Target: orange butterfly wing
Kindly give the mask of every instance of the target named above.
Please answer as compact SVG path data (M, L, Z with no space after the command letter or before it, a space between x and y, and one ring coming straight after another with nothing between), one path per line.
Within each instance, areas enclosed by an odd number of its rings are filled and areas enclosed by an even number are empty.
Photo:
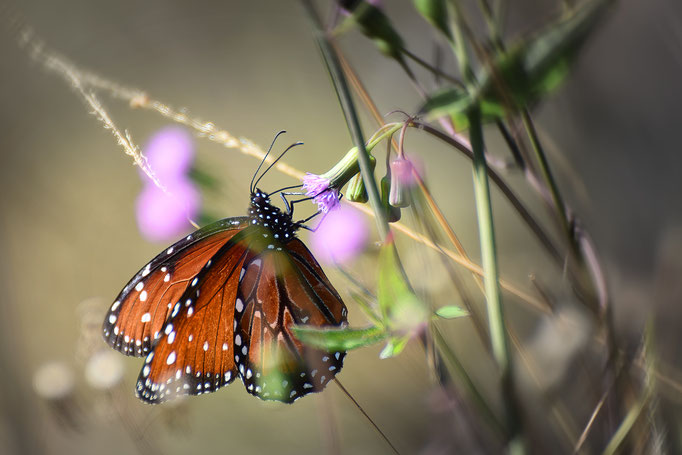
M149 354L155 338L159 336L171 311L172 304L178 300L194 277L214 254L239 231L248 225L248 217L237 217L221 220L197 231L182 239L160 253L134 276L117 297L106 315L102 329L105 340L111 347L125 354L140 357Z

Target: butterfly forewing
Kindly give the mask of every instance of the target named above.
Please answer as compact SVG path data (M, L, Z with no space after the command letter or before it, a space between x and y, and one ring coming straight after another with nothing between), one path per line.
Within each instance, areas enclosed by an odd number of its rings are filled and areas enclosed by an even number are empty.
M236 375L233 341L235 299L239 283L239 274L248 251L253 235L251 228L246 228L232 238L216 252L191 281L182 295L172 306L171 314L151 354L146 359L137 383L137 394L143 401L154 403L165 401L178 395L195 395L212 392L231 382Z
M182 239L163 251L137 273L119 294L106 316L103 326L103 335L109 345L122 353L139 357L149 353L155 338L161 331L172 309L172 304L178 300L194 277L214 254L240 230L248 224L248 217L237 217L222 220L197 231Z
M294 337L290 327L294 324L305 324L315 326L337 326L346 323L346 307L313 257L300 240L294 239L285 244L266 238L265 245L250 250L244 262L242 276L236 300L235 361L245 386L249 392L263 399L290 402L309 393L322 390L328 381L340 370L345 352L327 352L306 346Z

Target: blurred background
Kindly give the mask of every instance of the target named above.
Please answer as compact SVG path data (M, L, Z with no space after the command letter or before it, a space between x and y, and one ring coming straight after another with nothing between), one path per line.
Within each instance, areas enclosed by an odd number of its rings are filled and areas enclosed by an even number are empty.
M2 210L0 280L0 453L168 453L245 451L255 453L316 453L328 451L336 437L343 453L391 453L389 449L336 386L288 406L262 402L247 394L237 382L217 393L162 407L149 407L133 398L133 384L142 362L122 357L123 385L105 392L93 388L84 375L86 354L100 347L99 325L116 294L136 271L166 245L143 239L135 221L135 202L144 184L136 167L63 80L34 63L8 33L0 41L0 206ZM682 159L678 108L682 101L682 4L673 0L623 0L589 43L567 83L535 112L563 193L589 230L603 260L613 300L618 332L628 344L637 345L646 317L656 315L659 356L669 365L680 367L682 315ZM289 131L283 143L301 140L306 144L288 154L285 161L300 170L321 173L333 166L353 144L300 4L280 1L108 2L66 1L23 1L8 7L21 13L49 47L81 66L116 82L144 90L153 97L266 147L280 128ZM413 342L399 358L378 361L379 345L350 353L339 378L402 453L443 453L441 421L437 395L419 345ZM408 139L409 150L423 161L427 180L448 219L474 258L479 255L470 163L428 138L413 133ZM527 289L529 274L539 274L558 300L569 294L560 275L505 201L494 194L502 276ZM220 180L220 191L204 197L205 210L220 217L244 215L248 200L248 183L258 161L196 137L196 165ZM361 35L352 32L340 42L383 114L398 108L413 113L421 102L402 73ZM115 123L141 145L169 120L103 95L99 96ZM432 56L434 36L407 1L384 2L386 11L416 54ZM543 0L522 0L509 5L509 34L531 31L552 15L553 7ZM74 396L54 406L37 396L33 376L49 362L62 362L47 382L73 384ZM466 350L472 331L455 321L447 332L471 369L483 375L493 367ZM407 267L414 281L436 286L424 265L430 260L421 246L405 246ZM518 174L504 176L541 220L545 210ZM349 305L351 324L365 322L348 295L348 281L329 267L329 276ZM373 276L377 251L371 246L365 256L348 267L357 276ZM673 427L680 427L680 393L661 388ZM272 171L262 185L273 189L298 182ZM537 319L524 318L522 311L518 323L529 340L538 335ZM519 308L513 298L504 298L513 317ZM488 145L494 155L499 140L493 133Z

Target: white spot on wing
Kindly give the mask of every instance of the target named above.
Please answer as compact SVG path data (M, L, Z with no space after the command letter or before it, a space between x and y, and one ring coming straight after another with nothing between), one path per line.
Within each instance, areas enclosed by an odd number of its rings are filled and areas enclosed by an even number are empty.
M148 322L151 320L151 316L149 312L147 312L143 314L141 318L141 322L146 323L144 322Z
M166 360L167 365L170 365L174 363L176 359L176 355L175 351L172 351L168 356Z

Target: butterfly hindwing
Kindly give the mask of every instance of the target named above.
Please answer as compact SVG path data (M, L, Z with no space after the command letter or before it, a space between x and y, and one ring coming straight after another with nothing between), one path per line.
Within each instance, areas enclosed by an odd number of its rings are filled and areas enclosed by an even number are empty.
M221 220L192 233L163 251L137 273L123 289L110 308L104 320L103 329L104 338L111 347L125 354L140 357L148 354L151 350L155 335L162 330L172 308L171 303L177 301L193 278L220 247L248 224L248 217L235 217Z
M195 395L212 392L231 382L237 376L234 361L233 337L235 300L239 283L239 274L253 238L253 227L247 227L232 238L213 255L189 284L181 297L172 306L171 314L158 341L154 345L153 352L146 359L137 383L137 394L144 402L155 403L165 401L178 395Z
M300 240L294 239L284 244L266 237L256 248L251 248L243 264L235 308L235 361L240 375L248 392L263 399L291 402L309 393L322 390L341 368L345 352L327 352L304 345L294 337L290 327L294 324L305 324L319 327L343 325L346 321L346 308L338 294L331 285L314 258Z

